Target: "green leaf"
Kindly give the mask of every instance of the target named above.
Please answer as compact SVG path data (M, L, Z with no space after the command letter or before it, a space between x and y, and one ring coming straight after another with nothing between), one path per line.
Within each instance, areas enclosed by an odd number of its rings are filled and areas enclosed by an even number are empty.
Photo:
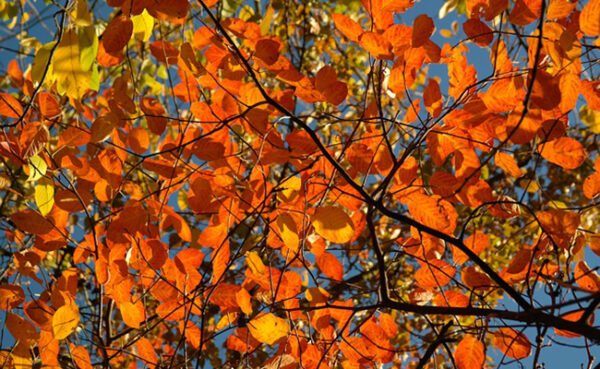
M81 69L85 71L89 71L92 65L95 61L97 56L99 44L98 38L96 34L95 28L92 26L87 26L80 29L79 36L80 59Z

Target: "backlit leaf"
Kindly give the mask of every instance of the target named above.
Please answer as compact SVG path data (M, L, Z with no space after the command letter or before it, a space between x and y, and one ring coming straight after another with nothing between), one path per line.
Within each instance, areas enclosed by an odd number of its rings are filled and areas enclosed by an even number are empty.
M562 137L543 144L539 146L539 151L543 158L550 162L560 166L566 169L575 169L580 166L587 157L587 153L579 141L568 137Z
M260 342L272 345L274 344L282 338L287 336L289 328L287 321L270 313L261 313L253 318L248 324L248 329L253 337Z
M458 344L455 351L454 356L457 368L460 369L482 369L485 361L485 352L483 343L470 335L466 335Z
M350 241L354 236L354 230L352 220L342 209L331 206L324 206L317 208L311 219L312 224L318 234L327 240L334 243L345 243Z
M80 315L78 307L75 303L71 302L60 307L54 314L52 320L52 331L55 339L60 340L67 338L71 333L73 333L79 324L80 320Z
M54 53L52 60L53 73L59 85L67 95L76 99L81 99L88 90L90 86L91 78L91 72L83 69L81 65L80 58L81 53L79 43L79 38L76 32L72 29L68 29L64 34L59 44Z
M528 357L531 352L531 343L525 335L512 328L507 327L503 327L494 332L494 344L502 353L511 358L519 360Z

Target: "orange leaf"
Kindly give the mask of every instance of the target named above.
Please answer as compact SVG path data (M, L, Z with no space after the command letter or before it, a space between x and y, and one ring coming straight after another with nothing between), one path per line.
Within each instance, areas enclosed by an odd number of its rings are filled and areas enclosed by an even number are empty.
M40 110L43 116L47 119L57 117L61 112L58 100L52 95L46 92L42 91L42 92L38 93L37 97Z
M398 333L398 327L395 320L394 319L390 314L386 313L382 313L379 317L379 322L383 330L388 338L392 338L396 336Z
M427 42L433 33L435 28L433 20L428 15L422 14L415 18L413 24L412 43L412 47L415 48L422 46Z
M481 369L485 361L485 352L483 343L470 335L466 335L458 344L455 351L454 356L457 368L460 369Z
M439 84L435 79L429 79L428 83L423 93L423 98L424 104L428 112L436 119L441 113L443 105L443 102Z
M251 297L248 291L244 288L240 288L238 292L235 295L236 300L238 305L244 314L249 315L253 314L252 313L253 309L251 301Z
M410 213L418 222L445 233L450 234L454 232L458 215L452 204L437 195L429 196L422 194L415 194L411 196L409 204L408 204Z
M600 35L600 0L590 0L584 7L580 14L579 19L580 28L583 33L589 36L596 36Z
M80 369L93 369L93 368L89 354L85 347L79 346L75 346L72 344L70 344L69 347L70 352L75 362Z
M354 230L351 218L340 208L329 206L324 206L317 208L314 214L311 218L311 222L317 234L318 234L327 240L334 243L345 243L350 241L354 236Z
M574 274L575 280L580 287L588 291L593 292L600 292L600 276L594 271L589 268L585 261L579 261L576 265Z
M548 161L567 169L575 169L581 165L585 161L587 154L581 143L574 139L567 137L562 137L540 145L538 149L542 157Z
M390 42L386 40L383 36L377 33L373 32L364 32L359 38L360 45L364 47L375 59L384 60L391 60L394 56L392 52L392 46Z
M54 309L50 307L42 300L33 300L25 304L23 310L26 316L40 329L46 331L52 331L52 321Z
M573 322L576 322L580 320L584 313L584 309L580 311L576 311L565 315L560 318ZM557 335L569 338L575 338L581 336L580 334L569 332L571 331L562 330L555 328L555 332ZM594 313L588 319L587 324L591 326L594 321Z
M523 171L519 167L512 155L499 151L494 155L495 164L507 173L512 176L518 178L523 175Z
M583 187L583 192L585 196L589 199L593 199L600 191L600 172L595 172L589 176L584 180Z
M494 332L494 345L507 356L517 360L525 358L529 356L531 352L531 344L528 338L523 334L512 328L504 327Z
M24 318L18 315L11 313L7 313L5 321L6 326L13 337L17 340L30 341L34 341L38 339L40 335L34 325Z
M332 279L340 282L343 278L344 271L341 262L332 254L328 252L324 252L318 256L317 260L317 264L322 272L328 277Z
M338 105L344 101L348 92L346 84L337 80L337 74L331 65L321 68L317 74L315 81L315 88L325 96L327 101L335 105Z
M145 311L143 303L141 300L137 300L136 303L126 302L122 302L119 307L124 323L128 326L132 328L139 328L141 324L145 319Z
M270 38L263 38L256 43L254 56L264 62L265 64L270 65L274 64L279 58L280 52L282 46L280 42Z
M158 61L166 64L173 65L177 63L178 58L179 54L179 50L170 43L169 42L160 40L154 42L149 45L151 53Z
M96 118L92 124L91 131L91 136L90 141L96 143L100 143L108 139L114 130L117 126L119 119L114 113L107 113Z
M565 18L577 7L577 2L573 2L569 0L551 0L548 6L547 13L547 19L560 19Z
M465 239L464 244L472 251L477 255L478 255L489 246L489 237L478 230L476 233L472 235ZM455 247L452 247L453 258L456 264L461 265L470 259L469 257L459 249Z
M102 43L106 52L110 54L114 54L123 50L132 36L133 28L133 23L130 18L124 15L117 16L108 25L102 36Z
M138 351L139 355L141 359L144 363L146 365L150 368L156 367L157 361L157 355L152 344L147 338L141 337L136 343L136 347Z
M29 233L39 235L50 233L54 228L52 224L44 217L36 211L26 209L11 215L11 219L15 224L19 230Z
M550 209L552 210L537 213L537 217L545 232L562 237L568 238L574 235L581 222L580 214L566 210L556 209Z
M0 92L0 115L5 116L10 118L14 118L18 119L23 113L23 108L20 102L14 97L7 93Z
M149 97L144 97L141 102L140 107L146 117L150 131L156 135L161 135L166 128L167 123L166 112L164 108L159 101L153 98Z
M382 3L382 8L380 8L384 11L389 11L397 13L402 13L414 6L414 0L383 0Z
M142 154L147 151L150 143L148 131L141 127L136 127L130 131L128 139L129 144L134 152L138 154Z
M361 26L353 20L344 15L336 13L332 13L332 17L335 25L338 30L346 37L352 41L358 42L360 37L364 32Z
M476 44L481 47L485 47L489 45L493 40L494 36L493 30L480 20L475 18L471 18L463 23L463 30L467 36Z
M436 306L453 307L467 307L470 305L469 298L462 293L457 291L444 291L437 294L433 301Z
M23 303L25 299L25 295L23 290L20 286L16 285L0 285L0 310L10 310L17 307Z
M479 271L474 267L471 266L461 269L461 278L464 284L472 290L479 289L488 289L491 287L491 283L490 279L486 274Z
M541 1L537 0L517 0L509 16L509 21L514 24L522 26L525 26L537 20L541 14Z
M414 276L416 281L419 286L427 290L433 290L437 288L440 288L448 284L455 275L456 271L452 266L443 260L437 259L429 261L423 265L422 265L420 269L416 271Z

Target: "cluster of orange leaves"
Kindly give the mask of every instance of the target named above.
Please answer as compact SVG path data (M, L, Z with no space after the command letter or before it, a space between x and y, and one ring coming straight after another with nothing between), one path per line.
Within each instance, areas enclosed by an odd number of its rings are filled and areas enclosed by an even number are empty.
M245 252L246 268L241 285L226 282L226 274L240 255L233 254L229 244L230 232L250 214L262 214L270 231L265 241L293 267L302 268L306 263L302 244L312 252L319 270L333 281L341 281L345 273L342 264L326 245L355 242L365 227L364 201L343 179L327 192L334 169L305 130L297 129L284 136L272 127L272 119L282 115L263 95L238 57L212 27L198 27L192 41L177 46L163 39L148 46L157 63L175 67L181 82L172 88L174 96L189 106L196 125L166 117L166 108L154 97L141 97L138 108L146 115L148 129L133 126L129 117L138 111L127 74L97 95L90 93L88 102L71 100L72 107L92 124L89 129L74 122L60 133L50 150L50 130L66 102L54 91L39 91L33 102L36 108L25 113L23 104L11 94L0 92L0 115L21 121L0 140L0 155L16 166L25 166L33 155L41 155L50 170L71 172L77 183L56 191L54 207L46 217L33 209L17 210L9 217L16 227L8 236L17 243L27 234L36 235L33 249L14 254L15 272L39 281L35 270L49 253L65 248L71 241L68 230L70 213L83 213L96 201L107 206L119 195L129 199L122 207L113 208L108 222L98 222L73 251L71 267L36 300L26 301L24 290L16 284L0 285L0 310L22 309L25 317L7 312L7 329L19 343L11 360L25 360L30 346L39 345L43 363L58 366L59 343L75 332L81 320L77 300L78 265L93 258L95 283L104 287L105 302L115 303L127 328L140 329L156 320L175 322L190 346L201 350L203 331L186 316L204 314L204 301L219 307L221 317L214 330L236 324L242 314L253 317L247 326L240 325L226 341L227 349L251 353L260 345L284 342L274 360L301 360L307 369L328 363L339 349L348 368L375 362L388 363L394 361L394 347L389 341L397 335L397 324L389 313L374 314L359 327L360 336L350 334L353 301L329 301L329 293L320 287L307 288L299 272L266 266L256 251ZM575 10L576 2L552 0L547 11L542 38L528 37L528 66L537 70L526 75L512 63L503 40L494 41L493 30L486 24L510 7L507 0L468 0L464 32L478 47L490 47L496 77L485 92L477 91L477 70L467 63L467 46L438 45L430 39L436 26L428 15L415 16L412 26L395 24L393 15L413 7L413 0L362 1L374 24L370 31L344 14L332 14L335 27L348 41L359 44L376 60L393 60L387 88L400 97L414 85L419 69L430 63L443 63L448 66L449 86L446 97L465 104L448 112L438 80L429 78L423 92L423 106L432 118L444 117L444 125L426 136L428 154L439 168L450 156L455 174L437 169L428 181L429 195L421 178L417 178L418 161L410 156L393 176L392 198L405 206L416 221L449 235L457 229L457 203L474 209L490 203L492 215L507 219L521 215L508 199L495 194L478 173L482 163L476 151L491 153L494 141L523 145L539 137L538 154L547 161L568 170L577 169L588 156L580 142L567 136L567 115L582 94L591 109L600 110L599 81L581 80L581 36L600 36L600 0L590 0L581 12ZM258 83L271 74L288 88L265 88L265 92L283 108L294 112L295 96L307 103L325 102L337 106L348 100L348 88L331 66L322 67L313 78L302 74L284 55L284 42L278 37L263 35L258 24L232 18L223 20L221 26L240 41L242 57L252 62ZM418 288L410 296L416 304L426 298L438 306L468 307L470 298L458 290L442 291L458 270L442 257L445 247L440 240L412 228L410 236L395 240L421 264L414 276ZM100 43L97 62L106 69L123 63L134 25L129 16L147 10L155 19L180 24L189 12L189 1L106 1L123 12L109 22ZM568 249L581 221L576 213L558 209L536 213L542 232L535 248L526 244L500 274L513 285L533 274L551 275L559 270L558 264L538 268L533 262L550 251L552 243ZM367 125L368 135L348 148L345 158L350 176L388 174L394 165L392 152L382 143L383 133L373 125ZM325 347L302 338L286 340L291 330L287 320L269 312L255 314L257 303L281 303L292 320L306 319L324 341L336 341L336 326L344 338L327 353ZM521 332L504 327L494 332L494 345L512 359L529 357L532 345ZM165 200L185 186L189 183L188 206L195 214L210 215L209 225L196 236L185 219ZM482 368L485 358L483 342L467 334L456 347L456 363L459 369ZM541 9L539 0L516 0L508 20L521 27L539 20ZM251 144L253 168L236 156L241 148L228 129L237 126L257 137ZM462 283L473 290L493 288L489 277L471 265L460 269ZM278 190L266 180L272 165L292 164L302 175L288 178ZM505 151L494 152L494 164L508 176L518 178L524 174L514 157ZM126 164L155 174L163 187L152 189L125 177ZM580 261L575 273L581 289L600 292L600 278ZM35 93L31 80L12 62L9 72L13 85L29 98ZM135 343L141 359L151 367L158 361L153 342L143 336ZM479 231L466 239L465 244L478 256L489 246L489 237ZM181 241L193 245L171 256L162 236L173 229ZM80 368L92 368L87 349L69 342L69 351ZM600 192L600 178L596 172L584 180L583 191L591 199ZM200 270L205 258L201 248L210 248L210 289ZM408 124L417 120L421 101L415 99L403 118ZM455 266L468 262L468 255L452 247ZM304 291L312 312L301 312L299 295ZM145 155L157 136L162 138L156 155ZM365 111L365 119L378 116L374 101ZM212 91L211 104L201 101L201 90ZM164 135L166 129L186 125L177 135ZM315 206L324 195L337 205ZM209 165L210 171L188 159L193 156ZM152 307L139 292L144 290L154 301ZM529 93L531 100L526 112L522 104ZM199 63L196 52L202 51L206 63ZM271 211L264 205L274 201L279 205ZM564 318L576 321L581 312ZM554 69L541 62L550 59ZM324 307L328 302L341 308ZM162 350L172 355L173 347ZM124 360L122 352L114 360Z

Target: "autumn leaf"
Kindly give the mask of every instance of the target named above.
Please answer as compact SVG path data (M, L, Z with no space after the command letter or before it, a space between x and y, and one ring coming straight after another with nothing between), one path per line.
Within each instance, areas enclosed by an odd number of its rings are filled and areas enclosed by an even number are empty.
M519 360L528 357L531 352L531 344L524 334L510 327L503 327L494 332L494 344L502 353L511 358Z
M248 329L253 337L260 342L272 345L274 344L282 338L287 336L289 329L289 327L286 321L270 313L261 313L253 318L248 324Z
M0 115L5 116L11 118L19 118L23 113L23 108L20 102L15 98L9 94L2 92L0 95Z
M119 308L121 312L123 319L124 323L128 326L132 328L139 328L142 322L146 319L145 314L145 310L141 300L136 301L138 302L133 303L129 302L122 302Z
M345 243L351 240L354 236L353 224L351 219L341 208L330 206L324 206L317 208L311 219L312 224L318 234L327 240L334 243Z
M332 16L335 26L343 35L352 41L359 42L359 38L364 32L361 26L353 20L342 14L337 13L333 13Z
M538 149L543 158L549 161L566 169L575 169L583 163L587 156L584 148L578 141L568 137L562 137L543 144Z
M67 95L76 99L81 99L88 90L89 90L92 76L90 71L83 70L80 61L80 55L79 38L75 30L69 29L64 33L60 42L57 47L52 60L53 72L59 86L64 90Z
M7 313L5 322L6 327L13 337L17 340L22 340L28 342L34 341L39 339L39 333L33 324L27 320L20 316L12 313Z
M600 0L590 0L583 8L580 14L579 18L580 28L582 32L589 36L596 36L600 35Z
M485 361L485 352L483 343L472 336L466 335L458 344L454 356L457 368L460 369L482 369Z
M106 51L107 52L113 54L122 51L132 36L134 25L131 19L124 15L119 15L112 20L108 25L102 36L103 45Z
M25 301L25 295L23 290L20 286L16 285L10 285L4 284L0 286L0 310L10 310L17 307Z
M78 307L72 302L59 307L54 314L52 320L52 331L55 339L60 340L67 338L71 333L73 333L79 324L80 320L80 315Z
M422 14L415 18L413 24L412 43L412 47L416 48L417 47L423 46L433 33L435 27L432 19L428 15Z
M434 260L430 260L419 268L415 273L415 279L418 285L423 288L428 290L432 290L443 287L449 283L455 275L456 271L452 266L443 260L438 259Z

